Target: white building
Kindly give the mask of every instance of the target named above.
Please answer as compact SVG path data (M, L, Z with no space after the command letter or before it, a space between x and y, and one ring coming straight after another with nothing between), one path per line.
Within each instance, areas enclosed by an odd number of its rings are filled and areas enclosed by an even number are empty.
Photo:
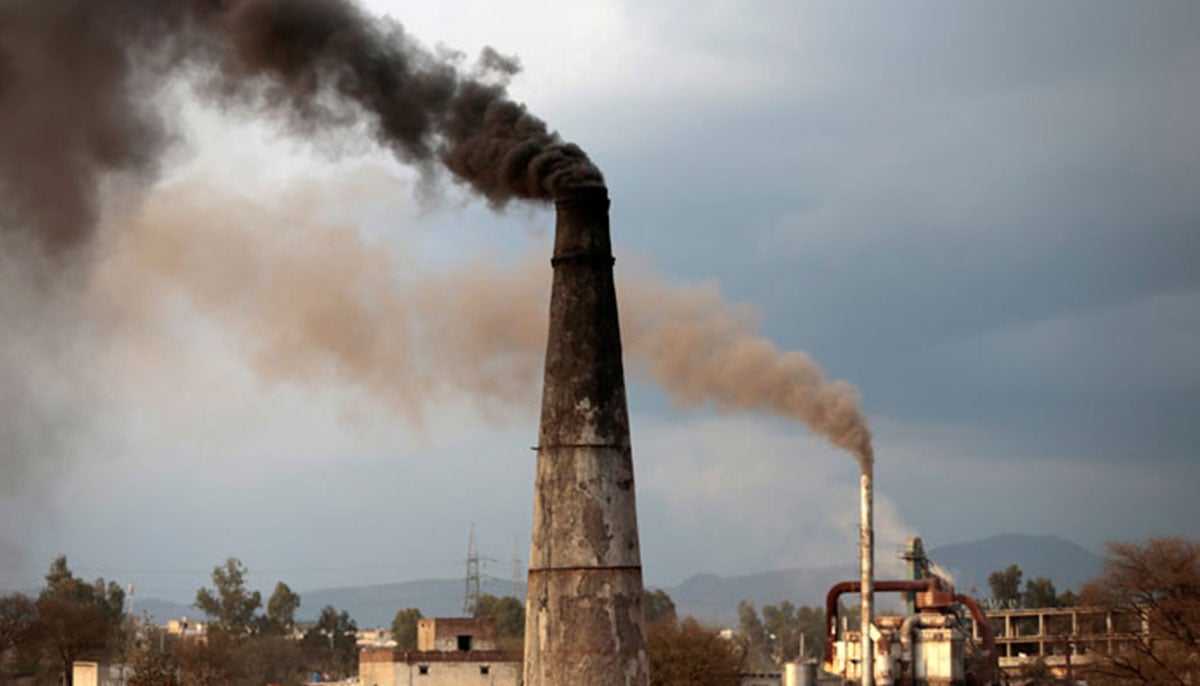
M519 686L522 680L522 656L520 651L496 650L494 618L438 618L418 620L418 650L408 651L386 648L364 648L360 653L359 679L361 686Z

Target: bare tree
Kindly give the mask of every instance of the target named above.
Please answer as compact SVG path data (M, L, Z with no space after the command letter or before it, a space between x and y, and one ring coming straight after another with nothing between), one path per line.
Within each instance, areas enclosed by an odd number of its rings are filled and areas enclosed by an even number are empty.
M29 597L19 593L12 593L0 597L0 657L8 650L17 646L29 635L37 618L36 608L33 600Z
M1095 684L1123 683L1192 684L1200 682L1200 662L1195 658L1200 652L1200 543L1176 538L1154 538L1143 543L1110 543L1108 560L1101 576L1084 587L1079 604L1106 607L1115 619L1114 629L1121 635L1110 650L1093 651L1093 662L1088 666L1088 682Z
M703 626L690 616L680 621L660 621L648 626L647 649L649 654L651 686L737 686L745 655L742 645L736 641L722 636L718 630Z

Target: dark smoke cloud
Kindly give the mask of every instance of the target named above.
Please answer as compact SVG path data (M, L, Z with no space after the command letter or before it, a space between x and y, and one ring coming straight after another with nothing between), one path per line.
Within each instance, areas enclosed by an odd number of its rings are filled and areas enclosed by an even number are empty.
M107 10L122 3L14 1L0 5L0 228L22 230L52 251L85 242L97 216L97 197L102 174L151 175L166 136L156 113L146 107L147 88L123 46L126 40L141 44L147 26L118 11L109 16Z
M83 253L92 267L103 266L104 250L89 250L112 184L149 188L173 133L157 96L175 78L198 84L197 92L227 108L269 115L306 139L361 133L364 124L377 143L432 178L441 167L499 207L514 199L548 200L564 187L604 183L602 175L583 152L507 96L507 82L520 69L516 61L486 48L476 64L464 67L460 56L426 50L394 22L373 18L345 0L10 0L0 9L0 237L32 244L56 266ZM237 246L242 239L212 226L214 199L201 197L192 209L161 218L158 232L127 229L129 245L155 241L157 253L129 275L156 274L190 292L203 309L217 312L259 345L255 368L269 376L308 377L322 370L387 398L419 420L424 390L443 389L507 401L528 390L540 364L542 301L534 297L502 298L499 274L460 275L414 291L419 299L395 296L389 266L336 233L291 255L272 245ZM853 389L829 381L804 354L780 352L744 326L725 326L723 301L697 314L673 294L650 288L632 298L629 350L658 382L682 402L710 400L725 408L766 409L802 419L870 467L870 440ZM0 427L0 438L20 453L3 457L10 466L60 448L31 445L39 439L64 436L72 411L44 401L47 389L30 383L23 357L0 350L1 400L39 415L34 422L12 412ZM150 278L133 284L125 298L130 304L153 288ZM174 222L197 224L184 233L161 233ZM44 360L57 361L52 347L38 346ZM527 291L535 279L521 279L510 288ZM46 321L35 312L12 320ZM534 310L507 311L505 302ZM436 362L424 370L414 360Z
M270 112L300 134L325 134L366 120L379 143L428 174L439 163L498 207L513 199L546 200L567 185L604 183L601 174L579 147L562 141L546 124L507 97L506 84L518 64L487 49L472 70L464 70L456 59L425 50L394 22L373 18L346 0L9 0L0 11L0 216L4 228L27 232L50 251L62 252L87 243L96 224L99 190L110 175L149 180L170 137L162 115L154 109L155 95L167 77L185 72L202 74L202 92L229 106L246 106Z

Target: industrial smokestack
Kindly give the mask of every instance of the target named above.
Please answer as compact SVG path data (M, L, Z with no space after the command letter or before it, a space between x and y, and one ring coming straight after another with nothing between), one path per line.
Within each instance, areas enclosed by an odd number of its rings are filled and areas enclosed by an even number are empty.
M526 686L644 686L648 681L642 582L630 440L608 218L608 199L605 187L595 185L560 191L556 197L557 216L549 328L538 455L530 567L528 581L524 673Z
M874 683L873 660L873 645L871 635L873 620L874 566L873 490L873 471L865 464L860 478L861 512L860 537L861 588L860 637L862 675L861 680L862 686L870 686Z

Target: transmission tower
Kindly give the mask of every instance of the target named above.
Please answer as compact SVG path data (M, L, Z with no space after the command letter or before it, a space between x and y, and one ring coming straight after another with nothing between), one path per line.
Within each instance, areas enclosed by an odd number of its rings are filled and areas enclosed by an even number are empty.
M524 562L520 550L520 543L519 538L514 538L514 553L512 561L512 569L511 596L520 599L523 595L521 589L525 573Z
M464 616L473 616L478 598L481 592L481 559L477 552L474 524L472 523L470 531L466 573L466 585L463 609Z

